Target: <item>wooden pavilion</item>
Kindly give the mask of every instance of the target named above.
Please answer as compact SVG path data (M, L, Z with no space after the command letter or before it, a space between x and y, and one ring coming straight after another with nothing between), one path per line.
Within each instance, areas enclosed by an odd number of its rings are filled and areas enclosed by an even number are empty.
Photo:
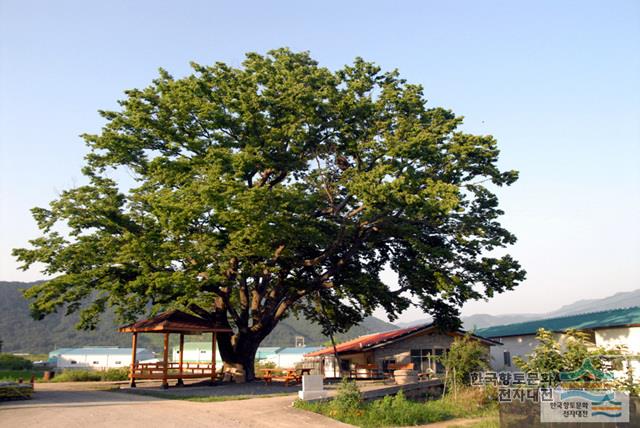
M177 310L171 310L162 313L152 318L146 319L120 328L119 332L132 332L132 359L129 376L131 388L136 386L136 379L162 379L162 388L168 388L168 379L177 379L177 386L183 385L183 379L190 378L210 378L212 383L216 380L216 373L215 361L216 355L216 333L232 333L230 328L217 325L211 321ZM183 363L184 336L188 334L201 334L204 333L212 333L212 356L211 363ZM151 363L139 363L136 359L138 333L160 333L164 335L163 362ZM169 336L172 332L180 335L179 348L179 362L168 362L169 344Z

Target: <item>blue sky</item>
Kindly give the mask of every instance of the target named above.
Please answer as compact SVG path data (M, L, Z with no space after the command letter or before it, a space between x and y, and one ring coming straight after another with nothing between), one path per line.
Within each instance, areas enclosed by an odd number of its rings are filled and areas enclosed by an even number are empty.
M408 81L422 84L431 105L446 107L465 117L465 131L495 135L502 150L501 165L521 171L521 181L499 193L506 213L503 221L520 239L511 251L528 270L528 280L517 289L489 301L467 304L464 313L544 312L574 301L640 288L640 2L634 1L455 1L378 2L374 1L271 2L157 1L24 1L0 0L0 280L32 280L42 278L38 271L18 272L9 251L38 235L28 209L45 205L62 190L83 182L80 170L85 149L78 134L99 131L102 122L96 110L114 108L124 89L146 86L162 66L178 77L189 72L189 60L207 64L218 60L239 66L245 52L287 46L295 50L308 50L323 65L335 70L359 55L388 69L397 68ZM404 315L405 321L422 315L414 311Z

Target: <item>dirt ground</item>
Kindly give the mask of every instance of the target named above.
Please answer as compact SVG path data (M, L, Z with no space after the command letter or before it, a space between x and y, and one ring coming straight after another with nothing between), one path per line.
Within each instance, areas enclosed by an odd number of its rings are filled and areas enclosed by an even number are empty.
M162 398L124 391L99 390L115 386L107 383L86 384L56 384L37 384L32 400L0 402L0 427L76 427L81 428L116 427L231 427L279 427L286 428L315 427L348 427L346 425L325 417L293 408L291 404L298 388L290 386L286 391L291 395L204 403ZM258 385L231 385L207 387L209 394L213 391L220 395L243 395L250 391L257 393L281 393L278 386L262 388ZM185 387L168 389L167 394L182 394L190 396L205 395L200 389L205 387ZM158 390L152 386L147 385L148 390Z

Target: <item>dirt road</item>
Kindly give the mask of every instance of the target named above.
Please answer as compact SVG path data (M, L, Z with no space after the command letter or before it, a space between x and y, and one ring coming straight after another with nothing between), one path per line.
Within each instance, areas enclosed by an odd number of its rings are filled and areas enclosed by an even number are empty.
M70 390L53 386L45 390L36 390L33 400L4 402L0 403L0 427L69 427L88 428L111 427L143 427L147 428L166 427L211 427L215 428L256 427L274 428L329 427L345 427L349 426L322 416L292 408L291 404L295 395L206 403L192 402L180 400L171 400L120 392L85 390Z

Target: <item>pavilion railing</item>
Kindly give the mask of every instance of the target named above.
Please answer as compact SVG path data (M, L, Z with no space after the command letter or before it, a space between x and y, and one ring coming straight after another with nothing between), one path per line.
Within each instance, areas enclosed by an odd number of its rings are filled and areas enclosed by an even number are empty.
M167 363L166 370L168 377L210 377L213 373L214 367L212 363L198 363L186 362L182 363L182 370L180 370L180 364L176 362ZM155 363L136 363L132 368L130 375L130 377L141 379L148 378L159 378L163 376L165 372L165 366L163 362L159 362Z

